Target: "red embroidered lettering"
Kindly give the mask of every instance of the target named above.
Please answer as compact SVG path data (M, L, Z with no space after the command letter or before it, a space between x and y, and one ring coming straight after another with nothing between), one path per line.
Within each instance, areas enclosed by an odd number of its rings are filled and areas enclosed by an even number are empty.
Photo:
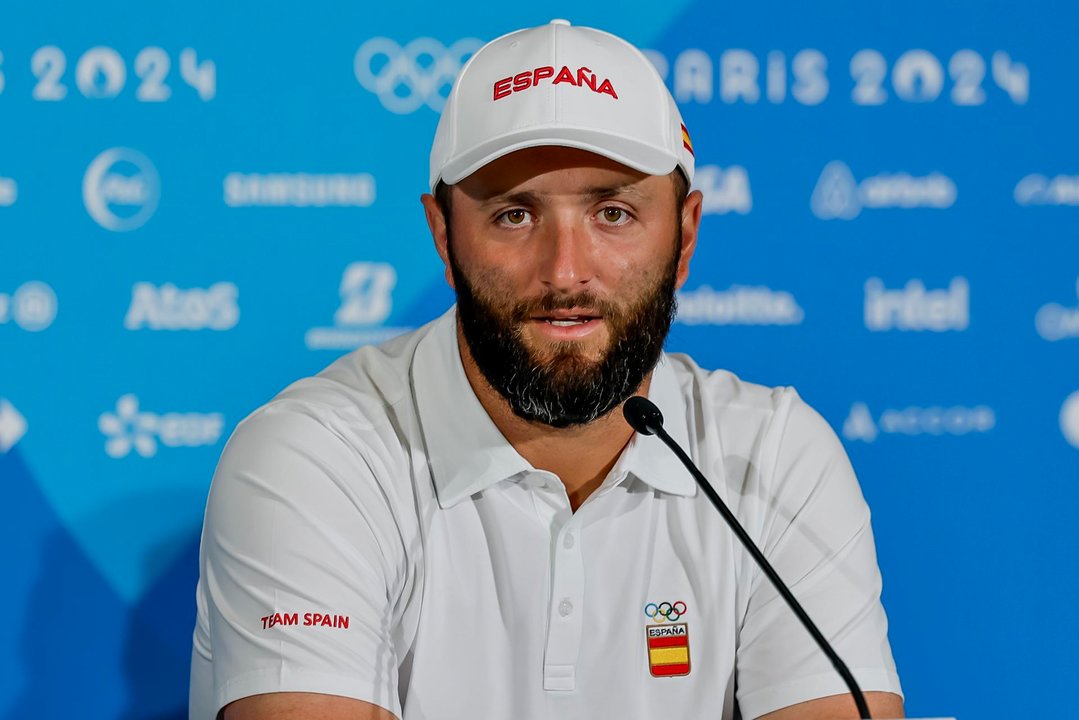
M512 78L508 77L494 83L493 90L493 100L497 101L499 99L510 95L512 91L510 85Z
M533 86L538 85L539 80L552 77L554 74L554 68L550 66L537 67L533 72L533 78L532 82Z
M615 99L619 99L612 85L608 79L604 79L599 88L595 91L599 93L604 93L609 95Z
M595 74L591 73L590 69L586 67L580 67L577 72L577 85L580 87L589 87L592 91L596 91L596 85L597 79Z
M552 84L557 84L567 82L576 86L577 84L573 75L567 66L563 66L554 80Z
M532 85L532 73L528 71L519 73L513 77L513 85L512 92L518 92L527 89Z

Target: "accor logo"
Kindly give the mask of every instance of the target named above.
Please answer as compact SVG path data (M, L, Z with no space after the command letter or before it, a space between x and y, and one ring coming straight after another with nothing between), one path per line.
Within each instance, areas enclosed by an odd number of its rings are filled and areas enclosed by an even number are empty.
M552 78L551 85L567 83L576 87L587 88L596 94L606 94L616 100L618 96L610 80L606 77L600 81L597 75L589 68L583 66L574 71L565 65L556 73L554 66L544 66L522 71L493 83L493 101L507 97L513 93L523 91L538 86L540 81Z

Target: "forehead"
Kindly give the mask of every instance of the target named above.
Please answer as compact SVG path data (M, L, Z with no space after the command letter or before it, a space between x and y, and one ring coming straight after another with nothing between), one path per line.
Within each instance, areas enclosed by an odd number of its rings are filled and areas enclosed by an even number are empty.
M545 146L519 150L495 160L453 186L453 195L462 195L480 203L505 195L528 192L545 196L564 195L610 196L627 194L646 199L668 195L672 182L671 176L656 176L648 175L600 155L579 149L555 146Z

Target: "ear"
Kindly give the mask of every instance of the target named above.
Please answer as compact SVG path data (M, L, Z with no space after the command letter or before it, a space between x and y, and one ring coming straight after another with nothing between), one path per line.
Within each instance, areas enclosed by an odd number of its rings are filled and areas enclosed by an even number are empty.
M444 264L444 273L447 281L451 288L455 288L449 260L447 224L445 215L432 194L426 193L421 196L421 202L424 208L427 223L437 252Z
M688 279L690 262L696 246L702 212L703 194L698 190L693 190L687 197L683 207L680 226L681 230L681 247L676 278L676 288L680 289Z

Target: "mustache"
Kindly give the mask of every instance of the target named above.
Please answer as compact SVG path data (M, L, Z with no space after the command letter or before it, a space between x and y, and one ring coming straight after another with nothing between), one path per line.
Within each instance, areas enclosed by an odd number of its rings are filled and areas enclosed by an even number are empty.
M562 310L570 310L576 308L585 309L605 317L611 317L619 314L619 309L617 305L590 292L585 292L572 295L568 295L549 293L516 303L511 310L510 316L514 321L525 322L538 313Z

